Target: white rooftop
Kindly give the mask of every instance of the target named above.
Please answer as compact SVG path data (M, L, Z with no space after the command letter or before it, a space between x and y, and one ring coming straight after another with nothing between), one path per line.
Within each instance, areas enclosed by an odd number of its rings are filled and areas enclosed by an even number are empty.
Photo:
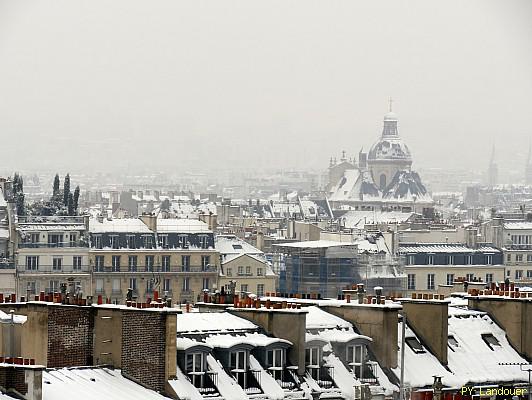
M236 316L227 312L222 312L218 313L185 313L177 315L177 332L180 333L208 332L239 331L254 330L258 329L257 325L242 318Z

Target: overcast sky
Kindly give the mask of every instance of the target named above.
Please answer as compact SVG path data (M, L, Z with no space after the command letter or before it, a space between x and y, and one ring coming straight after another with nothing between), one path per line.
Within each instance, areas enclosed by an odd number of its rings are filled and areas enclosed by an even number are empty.
M389 97L393 97L401 134L413 152L414 168L439 167L485 168L494 143L500 168L523 168L532 131L532 0L362 1L188 1L86 0L38 1L0 0L0 132L2 153L1 170L27 170L41 167L61 170L88 167L91 171L132 167L150 168L257 167L326 168L330 156L344 149L355 155L361 147L368 148L380 135Z

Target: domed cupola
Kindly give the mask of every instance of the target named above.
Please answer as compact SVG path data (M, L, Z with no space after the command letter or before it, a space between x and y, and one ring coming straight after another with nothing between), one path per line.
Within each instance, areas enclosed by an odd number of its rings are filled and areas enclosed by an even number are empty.
M396 114L392 112L390 107L390 112L384 116L384 124L382 134L379 140L373 145L368 153L367 162L370 171L374 181L381 190L385 189L395 175L397 171L406 170L410 170L412 162L412 157L409 148L402 140L398 133L397 125L398 121Z

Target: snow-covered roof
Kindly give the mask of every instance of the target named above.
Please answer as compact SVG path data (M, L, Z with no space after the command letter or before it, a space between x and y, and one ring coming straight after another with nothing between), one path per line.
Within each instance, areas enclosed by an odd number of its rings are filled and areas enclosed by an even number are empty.
M164 400L169 398L146 388L122 376L121 371L117 369L101 368L64 368L58 369L45 370L43 373L43 383L42 388L43 400L64 400L67 393L74 395L77 400L92 400L96 399L117 400Z
M321 240L316 240L314 241L290 242L287 243L273 244L273 246L285 247L298 248L324 248L342 246L347 246L345 247L353 246L357 246L357 243L341 242L337 241Z
M304 308L308 313L306 317L306 329L313 329L338 328L348 328L352 327L351 323L350 323L343 319L327 312L323 310L316 306L312 306Z
M285 345L292 345L292 343L287 340L268 336L255 332L253 333L246 333L241 335L221 334L211 335L205 338L205 342L209 345L215 348L230 348L237 345L246 344L255 347L263 347L278 343Z
M236 331L250 331L258 329L257 325L256 325L251 322L227 312L222 312L220 313L185 313L177 315L177 333L188 333L211 332Z
M206 343L200 342L199 341L184 337L178 337L176 340L176 346L177 350L185 350L189 349L193 347L200 346L204 347L209 350L212 350L213 347Z
M401 243L399 249L399 253L403 254L408 253L475 253L479 252L496 253L501 252L497 248L490 246L485 246L485 245L475 248L468 247L464 244L431 243L415 244L411 244Z
M70 224L66 223L19 223L16 228L21 231L84 231L86 228L84 224L78 224L74 223Z
M90 233L144 233L146 234L153 233L146 225L143 221L137 218L126 218L124 219L103 219L101 222L96 219L90 219L89 228Z
M368 211L350 210L341 217L343 223L342 224L345 228L354 229L363 229L366 224L384 224L382 223L391 224L402 223L411 219L416 214L412 212L388 211Z
M254 246L243 240L233 235L217 235L215 241L215 247L218 252L222 255L237 255L244 254L261 255L264 253Z
M179 233L208 233L213 232L209 228L207 223L196 219L166 219L159 218L157 221L157 232L162 233L168 233L172 232Z
M505 222L504 225L504 229L509 230L532 230L532 221L512 221L510 222Z
M13 322L16 324L24 324L27 320L27 316L15 314L13 314ZM11 321L11 315L4 312L0 310L0 321L3 323L7 323Z

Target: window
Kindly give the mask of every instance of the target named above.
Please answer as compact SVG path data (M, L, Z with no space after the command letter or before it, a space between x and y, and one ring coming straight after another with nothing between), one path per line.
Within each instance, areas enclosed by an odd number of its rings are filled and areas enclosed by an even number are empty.
M243 249L242 245L238 244L234 244L232 245L233 249L238 250Z
M429 265L433 265L434 263L434 256L432 255L428 255L428 259L427 264Z
M413 255L407 255L406 260L407 265L414 265L415 263L415 256Z
M131 272L136 272L137 270L137 256L133 256L132 255L128 256L128 271Z
M248 284L242 284L241 287L241 292L248 292Z
M257 269L257 276L264 276L263 268L259 267Z
M38 270L39 266L39 256L26 256L26 270Z
M146 282L146 292L148 293L152 293L154 289L154 280L152 279L147 279Z
M167 247L168 249L168 235L158 235L158 238L159 246L166 249Z
M446 283L448 285L453 285L454 281L454 274L447 274Z
M31 243L35 243L38 244L40 240L40 234L38 233L31 233L31 237L30 241Z
M246 266L246 275L249 276L251 275L251 268L250 266Z
M509 270L506 271L506 276L509 277L511 276L511 271Z
M127 235L126 239L127 243L127 247L130 249L135 249L136 247L135 239L135 235Z
M201 265L203 270L206 270L207 268L210 264L210 256L204 256L206 255L202 256L201 257Z
M201 236L200 237L200 247L204 249L208 248L208 236L204 235L203 235Z
M264 284L257 284L257 296L261 297L264 296Z
M163 291L168 292L172 291L171 290L170 283L170 279L164 279L163 282Z
M238 276L240 276L244 275L244 268L243 266L239 266L238 269Z
M169 255L166 255L162 256L162 271L165 272L170 272L170 263L171 259Z
M60 247L62 244L62 235L60 234L49 234L48 237L48 241L49 247Z
M52 269L55 271L60 271L62 268L62 257L53 257L52 260Z
M204 353L189 353L186 357L186 373L188 374L191 381L194 386L201 388L204 386L205 358Z
M188 255L182 255L181 258L181 260L183 271L187 272L190 271L190 256Z
M283 349L271 349L273 350L268 350L266 353L266 364L268 368L275 367L279 368L284 366L284 353Z
M187 292L190 291L190 278L187 277L183 279L183 284L182 288L183 292Z
M179 247L184 248L188 248L188 236L186 235L179 235L178 238L178 243Z
M76 233L70 233L69 236L69 246L72 247L76 247L77 237Z
M523 260L523 255L521 254L517 254L516 257L516 262L522 262Z
M449 255L449 265L454 265L455 263L455 256L453 255Z
M532 270L527 270L527 278L532 278Z
M507 254L507 262L511 262L512 259L511 254Z
M31 294L35 295L37 292L37 286L35 281L30 281L28 282L27 283L27 290L26 290L28 295L32 295Z
M137 289L137 279L135 278L130 278L129 281L129 288L136 292Z
M119 240L119 236L117 235L114 235L110 236L111 243L111 247L114 249L116 249L120 248Z
M532 262L532 254L527 254L527 263L528 263Z
M488 284L493 282L493 273L487 273L485 277L485 282L488 283Z
M147 235L143 236L143 244L144 248L149 249L150 249L153 247L153 243L152 236L150 235Z
M101 235L94 235L93 238L93 247L97 249L102 249L102 239Z
M118 278L114 278L112 281L112 292L115 294L120 293L121 291L120 279Z
M232 268L228 267L227 270L227 276L232 276Z
M417 338L413 337L408 337L410 338L406 338L405 341L410 348L416 353L424 353L425 351L420 343Z
M466 275L466 279L469 283L470 282L474 281L474 274L472 273L467 273Z
M470 265L473 264L473 256L471 255L467 255L466 258L466 264Z
M112 272L119 272L120 270L120 258L122 258L118 255L113 255L112 258Z
M522 279L523 275L523 270L515 270L515 279L518 280Z
M450 335L449 337L448 335L448 346L454 353L455 349L455 348L459 347L459 343L458 342L454 337L455 336Z
M208 278L203 278L202 287L202 289L209 289L210 279Z
M247 358L246 351L236 351L230 353L230 368L234 370L247 370Z
M59 292L60 288L60 284L59 280L50 280L49 283L49 288L48 292Z
M96 282L96 293L100 293L100 294L104 292L104 280L101 278L97 278L95 284Z
M481 336L484 341L491 350L495 350L494 349L493 347L496 346L500 347L501 346L498 340L490 333L486 334L482 334Z
M415 290L416 288L416 275L414 274L408 274L407 289L410 290Z
M305 362L306 366L312 366L316 367L320 365L319 359L319 355L320 351L319 347L310 347L312 348L307 348L305 354Z
M104 270L104 256L95 256L95 271L98 272L103 272Z
M148 255L145 257L145 261L146 271L149 272L153 272L154 260L154 256L152 255Z
M427 274L427 289L430 290L434 290L435 286L435 274Z
M82 261L82 256L73 256L73 270L81 271Z
M486 255L486 264L489 265L493 264L493 256L491 255Z
M347 350L347 362L351 367L355 374L357 378L362 378L363 370L363 364L365 360L365 347L362 345L356 345L352 346L348 346L346 350Z

